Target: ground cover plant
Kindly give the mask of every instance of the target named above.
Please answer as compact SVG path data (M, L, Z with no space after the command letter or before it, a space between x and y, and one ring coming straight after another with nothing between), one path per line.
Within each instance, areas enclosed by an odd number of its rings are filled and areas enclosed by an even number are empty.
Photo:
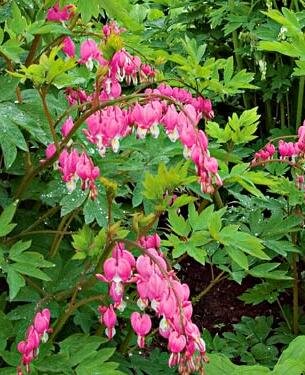
M0 374L176 374L301 374L305 372L304 265L304 172L305 132L303 100L304 86L304 5L302 1L281 2L263 1L215 1L145 0L39 1L7 0L0 7L0 156L0 304Z

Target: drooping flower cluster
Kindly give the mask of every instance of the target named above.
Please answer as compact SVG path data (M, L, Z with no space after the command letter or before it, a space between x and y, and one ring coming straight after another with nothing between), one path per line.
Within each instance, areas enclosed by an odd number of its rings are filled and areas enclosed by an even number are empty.
M270 143L268 144L261 150L256 153L252 162L252 163L261 162L272 159L273 156L277 153L278 157L283 160L289 159L294 160L298 157L303 157L305 153L305 119L303 123L299 128L296 142L287 142L282 139L279 140L277 150L274 145Z
M261 150L255 153L254 160L255 161L263 161L270 160L273 156L275 154L276 150L274 145L269 143Z
M264 164L269 161L281 161L290 163L290 165L295 166L297 165L297 159L299 158L304 159L305 151L305 120L300 128L299 126L296 142L287 142L282 139L279 140L277 149L273 144L269 143L260 151L256 152L251 164L254 166L256 166L258 162L260 164ZM299 190L305 190L304 175L295 174L295 184ZM272 159L276 157L279 159Z
M126 305L124 298L124 288L131 283L135 284L137 293L139 297L137 302L140 309L152 311L159 319L159 334L168 340L168 349L170 353L169 366L178 366L179 372L186 375L202 369L205 358L205 344L196 325L191 320L193 311L189 296L190 292L187 284L181 284L173 270L169 270L165 259L160 249L160 237L156 234L151 236L143 237L139 240L139 245L144 251L137 259L125 248L123 243L118 243L115 247L111 257L105 261L103 268L103 274L96 274L97 278L109 284L109 294L113 303L108 306L100 306L99 311L101 315L100 320L106 327L106 335L111 339L115 333L115 327L117 320L115 309L123 310ZM145 344L145 336L150 332L152 325L151 316L147 313L132 312L131 317L131 325L138 338L137 342L139 347L143 348Z
M120 35L123 31L124 33L125 29L118 26L115 21L110 21L109 23L104 25L102 29L103 35L104 33L105 38L107 38L112 35Z
M67 5L62 8L60 8L59 3L56 3L53 7L48 10L47 15L47 20L49 21L62 22L67 21L73 17L75 10L75 5L71 4Z
M81 181L81 186L82 190L89 189L90 193L90 197L94 200L97 195L97 189L95 183L95 181L100 174L99 168L93 164L92 159L83 151L80 155L76 149L74 149L70 152L66 150L63 150L58 159L59 163L59 170L62 174L62 178L66 185L69 191L71 192L75 189L78 179L82 180Z
M119 150L119 140L131 133L133 127L138 138L143 139L150 133L154 138L158 138L160 131L160 126L164 128L166 133L171 141L175 141L179 139L184 147L184 157L191 158L195 165L202 191L209 193L213 193L214 189L213 183L221 186L222 182L218 174L218 164L216 159L210 156L208 149L208 140L204 132L197 127L199 122L202 118L211 118L213 114L210 101L203 98L194 98L187 90L176 88L172 88L166 85L160 85L156 90L146 90L145 94L146 103L142 104L137 103L126 110L122 110L117 106L108 107L108 109L100 111L90 116L87 120L88 129L84 130L88 140L96 145L101 155L104 155L107 147L112 147L115 152Z
M68 191L71 192L76 188L77 181L81 179L81 186L82 190L89 189L89 195L91 199L95 199L97 195L97 188L94 181L99 177L100 173L99 167L95 166L91 158L83 151L81 154L75 149L70 150L65 147L59 155L57 166L58 169L61 173L62 179L66 184ZM62 137L67 137L73 128L74 126L73 119L69 116L61 128ZM45 152L47 160L51 158L56 154L56 147L54 143L49 144Z
M30 364L35 358L38 354L39 347L41 343L47 342L48 338L48 333L52 332L52 329L50 327L50 311L46 308L36 314L33 323L28 328L25 340L18 343L17 347L18 351L22 354L22 363L25 367L28 374L30 371ZM22 370L20 366L17 367L18 375L22 375L23 374Z
M117 106L111 106L103 110L99 111L92 115L87 119L87 129L84 130L85 135L90 142L96 145L99 152L101 156L104 156L106 152L106 148L111 147L114 152L118 152L119 148L119 143L120 139L126 136L130 133L131 128L128 126L130 125L127 111Z
M84 133L89 141L96 146L101 156L105 155L107 147L118 153L121 139L134 132L139 139L144 139L149 133L153 138L158 138L161 126L171 141L180 140L184 148L184 156L194 162L202 191L206 193L213 193L216 185L220 186L222 182L218 172L218 164L216 159L210 156L208 148L208 140L204 132L197 127L202 119L208 120L214 117L211 101L200 96L196 97L185 89L162 84L154 89L147 89L143 92L138 94L139 101L133 100L131 105L127 101L123 104L110 105L103 109L97 111L87 118ZM129 85L141 82L151 82L155 76L155 70L149 65L143 62L139 56L134 56L123 48L119 47L121 43L114 42L122 31L115 22L103 26L100 44L91 38L80 43L80 54L78 62L87 66L91 70L96 66L96 81L93 93L86 93L85 90L70 88L66 89L67 99L70 105L80 104L95 105L110 100L114 100L122 96L122 83ZM77 176L86 182L82 184L83 188L92 188L97 172L89 158L82 154L80 157L86 167L87 172L83 179L77 171L75 165L76 153L65 151L59 163L63 178L69 185L70 189L74 187ZM75 57L75 44L69 36L63 40L62 49L68 58ZM115 51L111 57L106 59L102 52L107 43L115 43L110 47ZM63 137L67 136L73 123L72 120L67 120L66 130L62 130ZM91 196L95 198L94 188ZM55 153L53 144L51 151ZM48 155L51 149L47 149Z

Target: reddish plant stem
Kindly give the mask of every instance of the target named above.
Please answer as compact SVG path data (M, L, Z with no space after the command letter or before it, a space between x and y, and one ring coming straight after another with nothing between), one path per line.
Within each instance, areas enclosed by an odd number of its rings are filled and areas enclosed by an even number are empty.
M41 39L41 35L37 34L34 38L32 43L27 57L25 61L25 67L27 67L31 65L34 59L35 55L36 52L40 43Z
M45 116L48 122L52 137L54 143L56 147L57 152L58 152L59 146L57 137L54 124L54 121L49 110L48 105L46 99L47 93L47 89L45 88L40 89L42 90L38 90L40 96L42 101L43 109Z
M274 162L284 163L292 167L293 168L298 169L302 169L302 167L296 163L289 160L283 159L269 159L271 160L266 160L258 161L251 163L248 168L250 169L256 167L260 166L264 166L269 163L276 163Z

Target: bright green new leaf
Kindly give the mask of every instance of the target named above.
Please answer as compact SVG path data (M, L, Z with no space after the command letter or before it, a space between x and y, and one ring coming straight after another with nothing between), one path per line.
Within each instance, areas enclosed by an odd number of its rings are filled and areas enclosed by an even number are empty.
M188 223L182 216L177 214L176 210L170 208L168 218L169 216L169 223L174 232L178 234L179 235L186 237L189 235L191 229Z

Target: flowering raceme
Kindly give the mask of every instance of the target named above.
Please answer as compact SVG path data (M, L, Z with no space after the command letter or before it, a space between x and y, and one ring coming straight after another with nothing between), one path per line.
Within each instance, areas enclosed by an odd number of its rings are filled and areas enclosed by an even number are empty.
M30 371L30 364L35 358L38 354L38 350L41 342L45 343L48 339L48 333L52 332L52 329L49 327L50 323L50 313L49 309L44 309L35 315L33 323L28 328L25 340L18 343L17 347L18 351L22 354L22 363L25 367L28 374ZM23 374L22 370L20 366L17 367L18 375L22 375Z
M153 89L148 88L126 97L121 94L126 86L135 85L139 82L147 84L153 82L156 73L154 68L126 50L118 39L123 30L113 22L103 26L100 40L88 39L81 41L78 56L74 42L70 37L64 37L61 48L67 59L73 58L89 70L90 77L95 76L92 92L87 92L81 88L70 87L65 91L68 104L77 108L84 120L82 124L70 116L66 118L60 130L62 138L59 142L53 134L54 142L48 145L46 151L46 160L58 158L56 166L70 192L80 183L82 190L89 190L89 195L92 199L96 198L98 191L95 183L101 172L83 147L73 142L73 137L79 126L83 125L82 131L88 142L96 146L98 152L103 158L110 147L113 152L119 152L121 140L133 133L138 139L144 139L148 136L157 138L162 130L172 142L180 141L183 147L183 155L194 163L199 183L203 192L214 193L215 185L220 186L222 182L218 172L218 162L209 153L207 135L198 127L201 121L212 119L214 114L210 100L193 94L185 89L162 84ZM145 338L152 329L151 313L159 320L159 334L167 340L168 349L170 353L169 366L178 366L179 372L184 375L203 370L206 348L198 328L192 321L193 309L188 285L182 284L168 264L160 249L160 237L155 234L140 238L136 245L143 253L136 258L126 247L124 242L119 242L114 246L111 256L104 262L102 272L96 275L97 279L108 285L108 293L111 300L110 304L99 306L100 321L106 328L105 332L108 338L112 339L116 333L117 311L123 311L126 306L125 290L132 286L138 295L137 304L141 312L132 312L131 317L131 326L137 336L137 341L140 348L145 347ZM41 333L45 327L40 314L29 332L27 340L17 349L25 356L23 362L26 366L36 355ZM68 21L74 12L68 5L61 10L57 4L48 11L47 19L51 21ZM107 43L112 43L117 41L107 49ZM76 113L73 107L70 113ZM113 51L109 57L109 50Z
M254 157L251 163L252 166L263 165L269 161L280 161L289 163L292 166L301 169L297 165L297 160L299 159L303 160L305 153L305 119L303 123L298 129L298 133L296 142L287 142L282 139L279 140L277 149L272 143L269 143L262 149L255 153ZM300 191L305 189L304 179L305 179L303 175L295 175L295 184ZM277 155L278 159L274 159Z
M287 160L289 159L294 160L298 157L304 157L305 151L305 119L303 123L298 129L297 142L287 142L280 138L277 150L274 145L270 143L266 145L263 149L255 153L254 160L253 158L252 164L259 162L263 162L269 160L271 160L273 156L277 153L279 158L282 160Z
M48 10L47 15L47 20L50 21L60 22L67 21L74 15L75 7L73 4L66 5L65 7L61 8L60 8L58 3L56 3L53 7Z
M83 131L89 141L96 146L101 157L105 155L107 148L111 148L115 152L119 151L120 141L134 131L138 139L143 139L149 134L156 139L160 134L160 126L164 128L166 134L173 143L179 139L184 148L184 156L194 162L202 191L206 193L213 193L216 185L221 186L222 182L218 172L218 164L216 159L210 156L208 149L208 140L204 132L198 129L199 122L203 119L210 120L214 115L210 100L200 97L195 97L187 90L162 84L154 89L147 89L139 96L142 100L128 106L116 104L107 106L103 109L98 110L86 119L86 127ZM86 65L88 69L92 70L95 63L97 75L100 68L103 73L99 76L94 93L86 93L83 89L66 88L67 100L70 105L96 104L115 99L122 95L122 83L129 85L139 82L150 82L154 79L155 71L151 66L141 61L140 57L132 55L123 48L114 52L111 58L105 59L100 45L94 39L88 39L81 42L79 63ZM94 182L98 175L98 168L93 166L93 162L83 151L80 157L77 150L68 151L64 149L59 158L59 168L70 191L74 189L78 178L82 179L82 189L90 188L90 196L94 199L97 193ZM101 38L105 38L101 43L106 43L113 36L118 37L123 30L112 22L103 27ZM62 47L64 53L69 57L75 57L75 45L71 38L65 37ZM66 121L61 130L63 137L67 137L73 128L73 121L70 116ZM54 145L49 145L47 149L47 158L55 154ZM63 12L56 4L54 12ZM83 168L75 168L78 163Z
M181 284L173 270L169 270L164 257L160 249L160 237L157 234L140 238L137 246L143 249L143 254L136 259L125 247L123 243L116 244L111 257L106 260L103 267L103 273L95 276L101 281L109 284L109 295L113 303L108 307L100 305L99 310L101 316L100 321L106 326L106 334L110 340L115 333L115 326L117 319L114 309L122 310L127 306L124 300L124 287L134 283L138 296L138 305L141 310L150 309L159 320L159 334L168 340L168 349L171 353L168 366L178 366L180 373L186 375L203 369L206 349L198 328L191 320L193 311L191 302L189 300L190 292L187 284ZM146 313L133 312L130 318L132 327L138 338L137 342L140 348L145 347L145 337L150 331L152 327L151 317Z

